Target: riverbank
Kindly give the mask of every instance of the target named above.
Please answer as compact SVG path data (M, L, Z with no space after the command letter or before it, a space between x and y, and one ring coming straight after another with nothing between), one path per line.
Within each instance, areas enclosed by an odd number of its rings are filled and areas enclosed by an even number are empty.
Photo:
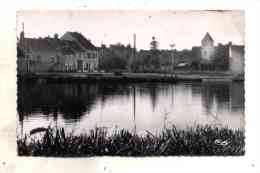
M77 72L71 73L54 72L50 73L28 73L18 74L18 80L37 80L39 79L45 81L57 81L61 82L66 81L64 82L71 81L105 81L128 82L168 82L189 81L222 81L226 82L239 81L244 81L244 77L241 75L233 75L228 73L206 72L208 73L202 72L176 72L172 74L166 73L83 73Z
M63 129L46 128L40 128L32 130L29 134L17 138L18 155L23 156L40 156L63 157L79 157L102 156L239 156L245 154L245 141L244 130L232 130L227 128L223 128L208 126L199 126L185 130L179 130L174 127L166 129L157 135L151 134L148 130L146 135L142 136L138 136L131 132L123 129L115 131L111 136L108 136L106 130L99 128L93 129L88 133L75 136L72 133L66 134ZM34 138L34 134L43 133L40 138Z

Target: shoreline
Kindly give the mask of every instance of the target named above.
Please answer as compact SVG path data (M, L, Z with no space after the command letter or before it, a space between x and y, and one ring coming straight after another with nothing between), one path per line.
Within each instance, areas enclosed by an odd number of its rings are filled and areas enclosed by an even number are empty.
M121 82L167 82L172 83L182 81L211 82L227 82L240 81L244 81L244 77L242 76L225 73L201 73L177 72L172 74L166 73L118 73L120 74L112 73L93 73L75 72L71 73L53 72L49 73L29 73L17 74L18 80L23 80L27 81L36 80L48 81L53 82L51 81L64 82L78 81L87 82L98 81Z
M134 133L124 129L120 129L116 131L110 136L107 135L107 131L101 128L96 128L87 133L79 135L75 135L71 133L65 133L63 128L59 129L49 127L47 128L38 128L31 130L30 134L25 135L17 138L18 156L37 156L60 157L82 157L105 156L132 156L136 157L155 156L241 156L245 154L245 137L244 130L233 130L223 127L199 126L185 130L178 130L175 126L165 129L158 135L154 135L148 132L145 136L139 136ZM41 138L33 138L34 134L38 133L42 133Z

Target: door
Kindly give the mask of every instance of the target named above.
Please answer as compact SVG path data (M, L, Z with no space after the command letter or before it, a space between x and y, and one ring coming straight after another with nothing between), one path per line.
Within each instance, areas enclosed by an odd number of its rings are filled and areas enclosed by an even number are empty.
M83 61L82 60L78 60L77 63L77 71L78 71L82 72L83 70Z

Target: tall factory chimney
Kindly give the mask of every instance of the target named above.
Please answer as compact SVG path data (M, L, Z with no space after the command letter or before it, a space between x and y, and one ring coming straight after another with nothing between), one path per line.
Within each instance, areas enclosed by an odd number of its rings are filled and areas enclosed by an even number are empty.
M133 63L135 62L136 56L136 35L134 32L133 37L133 47L132 58L129 59L129 66L128 66L130 71L132 72L135 71L134 68Z
M133 43L134 47L134 51L136 51L136 34L134 33L133 37L134 45Z
M134 32L133 37L133 61L135 61L136 57L136 35Z

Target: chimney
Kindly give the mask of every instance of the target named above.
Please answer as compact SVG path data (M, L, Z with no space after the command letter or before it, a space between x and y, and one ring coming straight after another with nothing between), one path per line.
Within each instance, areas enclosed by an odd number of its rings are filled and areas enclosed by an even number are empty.
M132 58L129 59L129 66L128 64L129 71L133 72L134 71L133 66L132 66L135 61L136 57L136 35L134 32L133 37L133 47Z

